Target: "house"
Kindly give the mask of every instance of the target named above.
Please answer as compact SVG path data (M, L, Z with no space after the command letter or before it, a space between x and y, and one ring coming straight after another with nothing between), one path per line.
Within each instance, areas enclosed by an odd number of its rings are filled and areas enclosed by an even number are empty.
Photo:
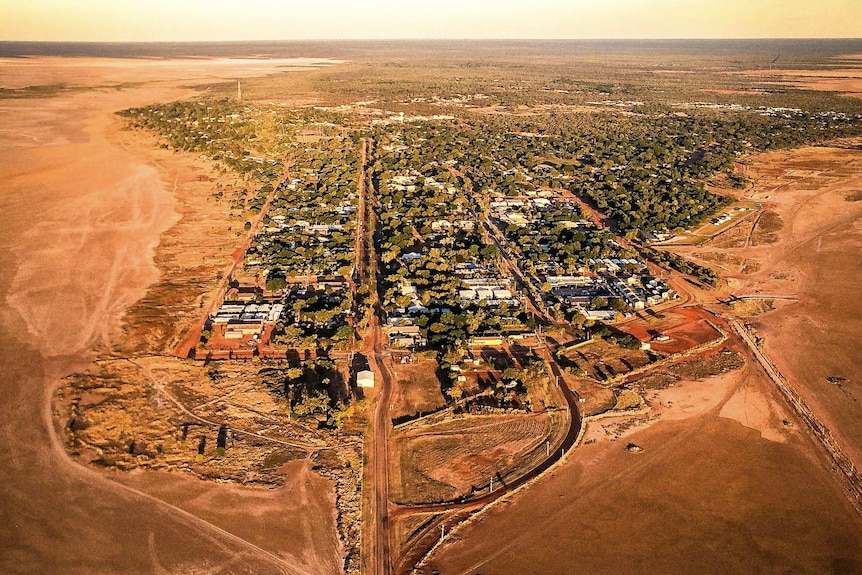
M503 344L503 340L501 336L477 336L470 339L469 344L470 347L488 347L499 346Z
M459 297L462 302L469 301L476 299L477 294L475 290L469 289L465 290L459 290Z
M426 344L425 340L421 335L420 326L410 325L404 326L393 326L385 328L388 334L390 347L402 347L404 348L416 346L422 346Z
M390 347L397 348L407 348L416 344L414 338L404 335L392 334L389 338L389 343Z
M614 320L616 316L616 312L612 310L590 310L583 312L586 318L589 319L604 321L610 321Z
M356 382L357 380L357 386L361 388L374 388L375 384L374 372L366 370L357 373Z
M594 278L587 276L547 276L546 281L553 287L575 286L582 287L592 286L594 283Z
M442 230L452 230L453 224L447 220L441 219L431 223L431 228L433 232L439 232Z

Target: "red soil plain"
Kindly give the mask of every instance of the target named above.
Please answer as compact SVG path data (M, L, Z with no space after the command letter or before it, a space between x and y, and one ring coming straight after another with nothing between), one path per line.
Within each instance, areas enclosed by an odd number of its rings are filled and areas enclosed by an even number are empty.
M4 214L0 234L0 383L4 398L0 428L0 482L3 486L0 573L123 573L340 573L332 483L301 465L288 466L285 488L272 492L201 481L177 474L112 476L78 464L67 456L51 408L53 391L63 376L85 369L96 353L113 350L125 310L143 297L160 272L153 263L163 233L181 223L186 210L183 198L195 191L185 184L197 178L180 164L156 164L146 147L124 146L116 139L117 110L190 96L189 83L270 74L315 63L305 60L134 60L27 58L0 61L0 85L6 88L62 83L67 88L50 98L5 100L0 105L0 213Z

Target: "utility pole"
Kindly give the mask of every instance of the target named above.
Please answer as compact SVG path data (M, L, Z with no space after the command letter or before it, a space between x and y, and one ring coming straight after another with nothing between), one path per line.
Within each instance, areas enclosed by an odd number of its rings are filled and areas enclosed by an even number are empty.
M237 100L242 103L243 98L242 93L241 82L237 80Z

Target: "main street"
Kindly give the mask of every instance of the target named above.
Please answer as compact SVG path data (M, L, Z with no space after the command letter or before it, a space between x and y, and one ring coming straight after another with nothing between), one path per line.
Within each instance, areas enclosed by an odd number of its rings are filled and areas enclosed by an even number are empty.
M381 325L385 315L380 301L383 288L383 281L379 274L379 260L373 246L369 246L368 237L377 237L376 218L369 206L375 204L375 198L368 195L374 192L368 172L368 157L372 142L365 138L362 143L358 219L356 242L356 271L357 285L376 286L371 292L372 308L362 348L375 375L374 407L365 453L367 460L364 478L363 500L370 518L362 532L363 536L362 550L366 558L363 562L363 572L372 575L388 575L391 571L390 531L389 526L389 438L391 426L389 410L393 376L388 366L383 343L385 339Z

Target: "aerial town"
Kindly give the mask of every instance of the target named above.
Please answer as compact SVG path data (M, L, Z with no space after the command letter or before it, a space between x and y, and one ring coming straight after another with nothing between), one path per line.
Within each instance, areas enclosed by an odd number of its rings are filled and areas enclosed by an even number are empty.
M734 338L751 336L742 325L700 302L719 284L719 274L706 258L687 258L669 248L714 242L749 222L770 221L761 202L736 192L748 186L739 158L760 138L762 121L777 121L785 138L803 138L828 124L832 134L857 132L858 116L730 106L725 112L743 115L731 125L692 113L653 115L647 123L658 131L613 110L643 107L644 102L586 101L603 115L587 126L577 114L569 120L472 111L491 105L487 94L457 95L383 103L375 101L294 109L244 101L240 86L221 100L154 105L121 112L131 128L148 130L169 148L196 154L240 176L212 196L242 222L227 272L199 308L173 352L177 358L205 366L209 377L256 381L277 391L271 402L290 417L281 434L324 443L340 455L334 472L346 572L362 572L363 557L381 558L400 548L399 562L373 569L424 570L447 523L457 524L560 461L583 441L588 420L620 417L629 423L601 427L611 442L624 436L627 426L650 420L656 393L684 378L712 377L740 369L745 361ZM216 453L219 467L237 458L234 480L250 483L247 459L238 457L243 420L223 416L234 446ZM340 447L361 437L367 465L364 472L355 463L358 452ZM207 450L200 444L196 473L207 473ZM414 113L429 108L446 108L447 114ZM432 513L419 527L405 527ZM784 145L770 140L756 146ZM452 436L456 444L434 438ZM695 101L688 110L705 109Z
M15 269L1 286L9 363L7 496L21 525L0 564L1 572L417 575L549 573L862 573L862 414L859 399L858 253L862 210L862 44L855 40L646 42L314 42L295 44L72 46L86 55L73 58L20 54L0 59L0 99L10 127L0 130L0 180L8 185L6 245ZM64 521L43 526L30 518L54 513Z

